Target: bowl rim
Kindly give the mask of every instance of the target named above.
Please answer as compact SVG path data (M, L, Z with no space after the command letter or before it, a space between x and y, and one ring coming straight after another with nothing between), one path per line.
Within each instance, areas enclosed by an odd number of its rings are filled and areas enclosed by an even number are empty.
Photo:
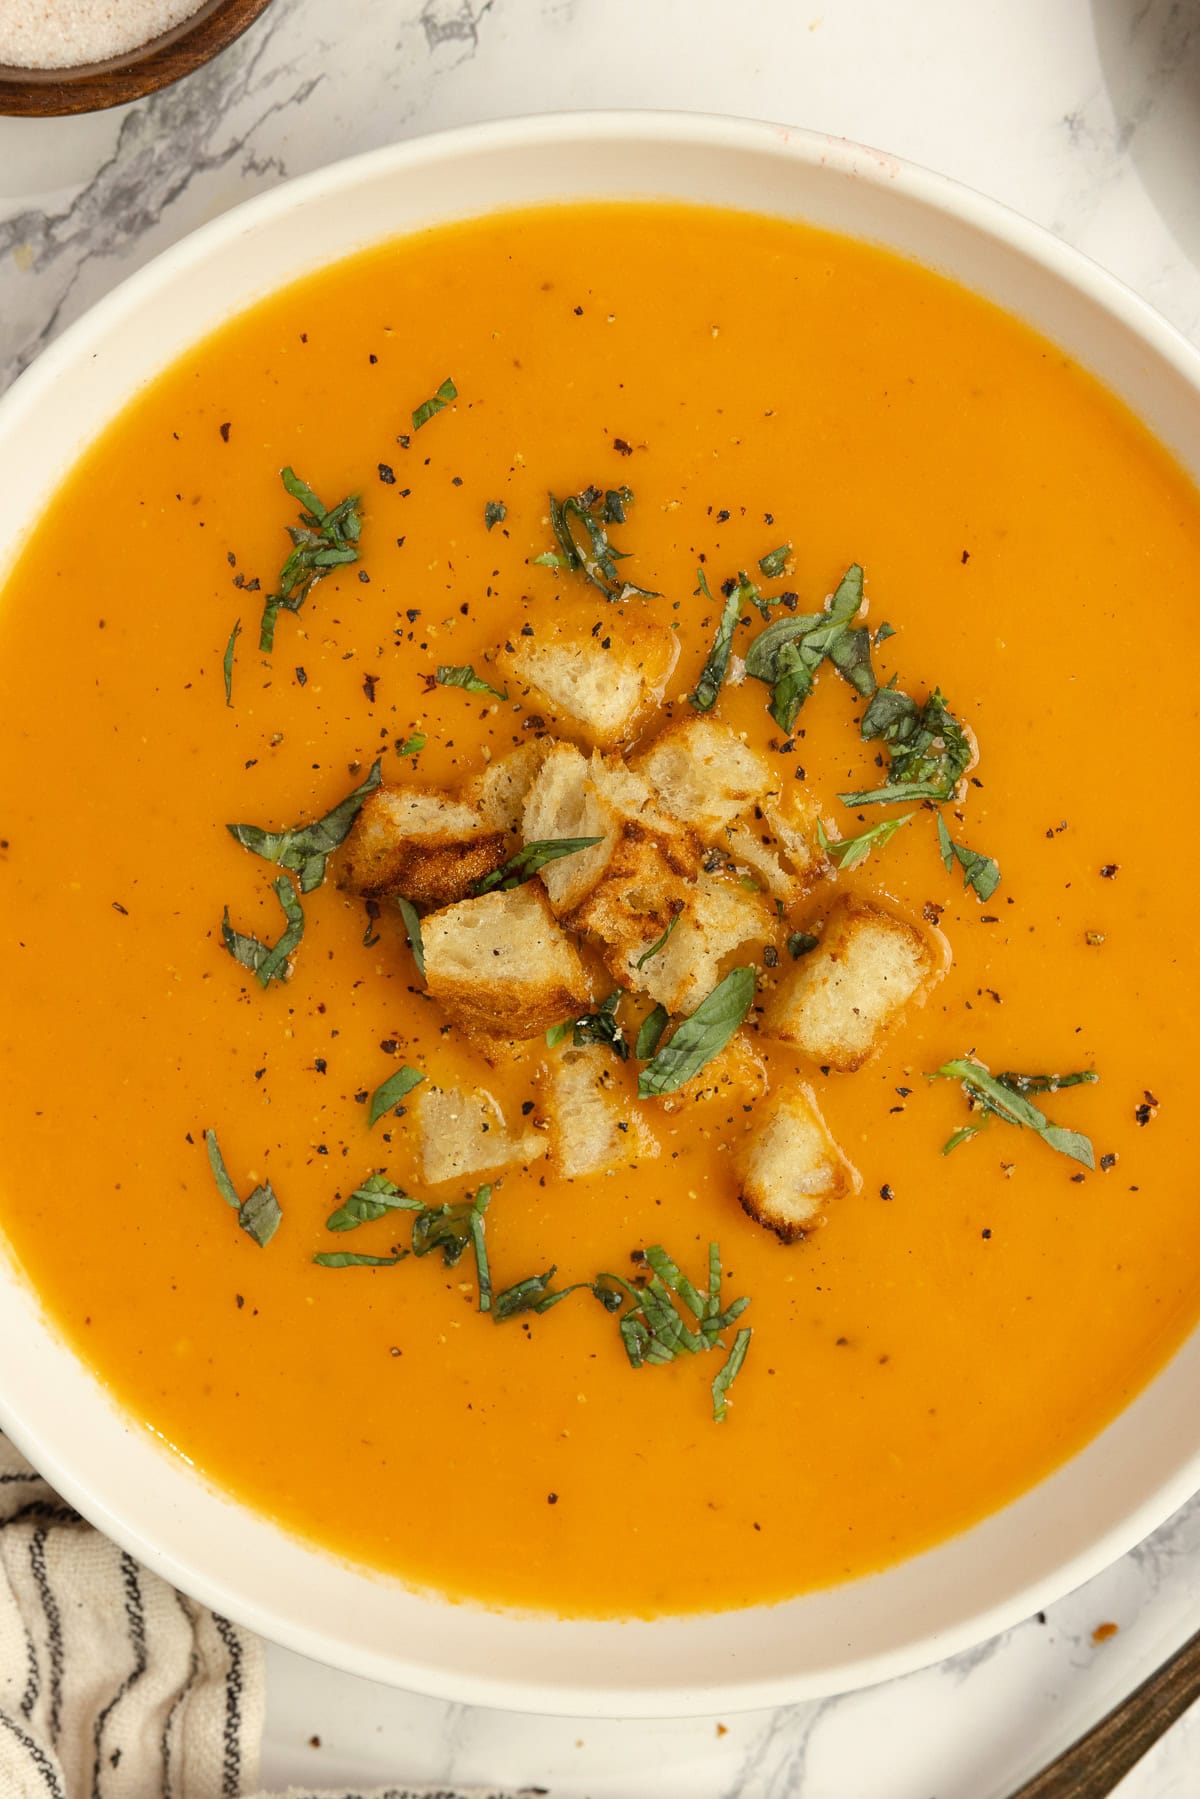
M1149 304L1098 265L1022 215L947 177L851 142L785 125L706 114L634 110L535 115L450 129L379 148L316 170L244 202L182 239L122 282L50 345L0 399L1 441L114 326L189 271L202 269L211 248L243 240L262 224L381 175L412 181L429 164L504 149L548 152L567 144L649 142L684 150L767 152L808 167L818 164L902 195L957 221L1086 298L1160 357L1200 407L1200 352ZM849 1690L913 1671L994 1636L1075 1588L1140 1542L1200 1487L1200 1439L1156 1485L1039 1580L1020 1579L1003 1598L950 1625L920 1628L900 1648L838 1656L835 1644L820 1677L739 1677L736 1669L706 1684L643 1686L579 1684L567 1668L552 1687L498 1667L481 1674L431 1670L406 1652L382 1654L348 1642L344 1634L296 1619L285 1607L248 1600L202 1552L183 1554L115 1511L44 1435L30 1408L15 1412L0 1388L0 1425L69 1502L153 1571L197 1599L294 1651L348 1672L452 1700L546 1715L668 1717L759 1708ZM1138 1403L1137 1397L1066 1467L1091 1451ZM1154 1388L1185 1351L1183 1345L1150 1384Z
M62 116L102 110L129 103L166 88L203 66L240 37L266 10L272 0L199 0L195 10L165 31L127 51L99 61L53 68L0 63L0 115L34 117Z

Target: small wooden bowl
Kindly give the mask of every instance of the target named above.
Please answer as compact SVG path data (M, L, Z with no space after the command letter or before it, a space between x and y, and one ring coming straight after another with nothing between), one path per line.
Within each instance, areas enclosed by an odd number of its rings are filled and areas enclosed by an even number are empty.
M231 43L264 11L270 0L202 0L196 11L169 31L130 51L102 62L57 69L22 68L0 63L0 115L43 117L99 110L132 101L166 87L198 68Z

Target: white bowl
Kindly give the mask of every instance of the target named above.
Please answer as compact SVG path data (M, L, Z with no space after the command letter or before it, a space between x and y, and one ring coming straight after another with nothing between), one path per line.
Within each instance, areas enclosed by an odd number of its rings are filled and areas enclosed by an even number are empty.
M774 1606L721 1615L629 1623L561 1622L438 1602L348 1566L290 1536L218 1493L116 1406L57 1337L21 1280L0 1258L0 1423L59 1490L101 1529L178 1587L282 1644L352 1672L460 1701L559 1714L664 1716L758 1707L843 1690L900 1674L979 1641L1051 1602L1129 1549L1200 1486L1200 1332L1103 1434L1049 1478L978 1526L881 1574ZM280 188L209 225L129 280L49 349L0 404L0 566L5 568L71 459L143 383L230 314L316 266L412 228L498 208L569 197L667 197L791 216L893 248L951 276L1030 322L1118 393L1196 476L1200 473L1200 357L1136 296L1048 234L954 184L867 149L782 127L681 115L610 114L541 118L458 131L369 154Z

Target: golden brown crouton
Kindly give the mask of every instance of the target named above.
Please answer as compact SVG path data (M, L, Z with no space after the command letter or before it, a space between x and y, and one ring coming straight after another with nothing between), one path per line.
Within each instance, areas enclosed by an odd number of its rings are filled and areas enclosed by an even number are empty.
M843 1072L856 1070L868 1060L884 1034L910 1000L922 999L929 985L945 971L941 943L871 901L847 894L832 905L819 946L801 959L777 986L761 1026L765 1034L794 1044L818 1063Z
M565 1046L552 1054L547 1066L546 1089L553 1136L553 1155L561 1174L570 1179L627 1168L632 1162L660 1153L657 1141L639 1115L635 1104L623 1104L619 1083L620 1067L607 1046Z
M821 848L817 832L818 811L814 802L802 793L790 794L786 807L778 797L768 797L730 827L726 839L727 850L734 863L748 868L761 879L768 892L789 906L830 870L829 859Z
M751 1040L744 1031L739 1030L729 1040L720 1052L709 1060L690 1081L674 1091L650 1100L667 1112L676 1112L691 1106L717 1101L735 1104L739 1110L754 1105L768 1089L767 1071ZM668 1042L672 1033L667 1031L661 1042Z
M510 851L504 831L489 828L476 808L444 793L412 787L379 786L364 801L347 840L341 871L341 884L371 899L400 895L419 905L443 905L463 898L480 879L501 865Z
M777 1096L754 1119L752 1129L739 1154L740 1202L747 1213L786 1242L796 1241L823 1222L822 1204L861 1188L861 1178L832 1139L810 1087L799 1081Z
M765 760L743 743L734 729L708 718L694 717L669 725L634 762L634 769L646 779L667 811L694 828L701 838L711 842L719 832L762 798L772 785L772 770Z
M485 770L470 783L465 794L466 799L477 808L488 827L513 834L519 831L527 794L543 763L554 747L551 739L543 737L525 742L490 762Z
M615 977L625 986L647 993L673 1013L689 1013L717 986L725 959L751 940L767 941L774 932L762 898L728 877L702 874L694 881L676 880L642 867L623 883L616 872L622 857L616 856L605 879L575 916L606 944L606 960ZM650 953L677 911L678 915L662 948Z
M534 636L520 636L499 660L510 679L526 688L539 711L550 714L593 747L611 747L630 737L642 714L660 700L678 655L677 634L647 618L635 605L624 607L601 601L596 604L560 601L536 626Z
M424 1182L433 1185L467 1177L514 1163L527 1163L545 1154L548 1146L544 1135L527 1130L514 1137L509 1134L499 1106L491 1094L481 1089L444 1089L424 1088L415 1104Z
M534 1037L555 1023L586 1011L591 999L587 979L576 951L558 927L537 882L527 882L513 890L491 892L428 915L422 923L427 988L451 1018L466 1030L490 1036Z
M523 809L522 834L526 843L551 839L600 837L600 844L549 863L539 872L554 912L561 914L579 903L599 879L610 857L616 833L614 817L599 797L588 760L572 744L560 743L552 747L530 786Z

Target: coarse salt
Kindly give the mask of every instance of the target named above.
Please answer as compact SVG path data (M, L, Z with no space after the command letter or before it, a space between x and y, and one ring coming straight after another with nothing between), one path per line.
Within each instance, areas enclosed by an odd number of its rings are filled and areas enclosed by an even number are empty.
M0 0L0 64L28 68L65 68L109 60L136 49L179 24L198 10L202 0Z

